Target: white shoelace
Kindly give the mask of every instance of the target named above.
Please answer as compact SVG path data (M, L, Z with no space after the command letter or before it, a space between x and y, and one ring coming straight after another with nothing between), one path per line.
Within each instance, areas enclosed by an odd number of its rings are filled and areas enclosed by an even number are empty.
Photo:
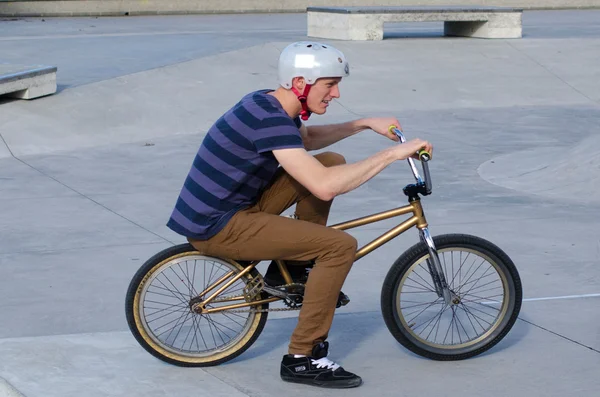
M317 360L312 359L312 364L317 366L317 368L327 368L334 371L341 366L339 365L325 357L318 360Z

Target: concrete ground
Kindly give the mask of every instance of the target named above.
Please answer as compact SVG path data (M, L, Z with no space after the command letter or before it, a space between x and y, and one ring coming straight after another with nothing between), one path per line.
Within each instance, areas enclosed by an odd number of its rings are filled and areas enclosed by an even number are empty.
M596 396L600 387L600 226L599 151L600 137L600 11L525 12L522 40L485 40L442 37L442 24L390 24L383 42L333 42L350 58L352 73L341 85L342 96L324 116L311 119L310 123L330 123L366 116L397 116L408 136L429 139L436 148L431 166L434 190L423 202L433 234L468 233L487 238L503 248L515 262L523 279L524 302L519 319L507 337L488 353L462 362L434 362L411 354L394 340L382 321L379 298L382 282L392 262L419 238L413 229L357 262L343 288L353 301L337 313L331 333L331 357L363 377L364 385L356 390L332 391L280 382L277 372L298 312L273 313L258 341L239 358L217 367L190 370L165 364L144 351L128 331L124 316L124 294L130 279L145 260L163 248L184 240L164 226L205 130L229 107L250 90L275 86L277 53L289 42L306 38L305 15L249 15L0 20L0 62L58 65L59 93L32 101L0 99L0 375L26 396L340 396ZM392 165L359 189L335 199L331 224L404 204L403 185L413 182L405 162ZM393 144L368 130L331 147L353 163ZM390 228L392 220L350 231L363 245ZM0 382L0 397L9 394Z

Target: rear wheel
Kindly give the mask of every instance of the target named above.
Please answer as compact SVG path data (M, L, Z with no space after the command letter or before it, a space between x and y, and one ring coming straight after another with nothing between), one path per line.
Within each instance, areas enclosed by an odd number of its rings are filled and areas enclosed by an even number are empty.
M219 281L218 285L207 296L213 293L243 270L242 266L236 262L202 255L189 244L183 244L163 250L147 261L134 276L129 286L126 297L126 315L129 327L134 336L144 349L161 360L179 366L197 367L216 365L235 358L251 346L263 330L268 312L250 312L251 309L268 310L268 303L238 309L226 310L209 314L198 314L191 309L198 300L197 296L209 286ZM256 268L247 273L217 296L215 300L207 305L207 309L261 299L260 294L248 295L248 291L257 290L255 283L260 276Z
M436 360L461 360L481 354L491 348L503 339L513 326L518 316L522 300L522 289L519 274L511 259L498 247L487 241L474 236L453 234L434 237L434 241L447 282L456 299L449 305L436 293L426 261L430 257L426 245L420 242L408 250L394 263L384 282L381 298L382 313L388 328L397 341L416 354Z

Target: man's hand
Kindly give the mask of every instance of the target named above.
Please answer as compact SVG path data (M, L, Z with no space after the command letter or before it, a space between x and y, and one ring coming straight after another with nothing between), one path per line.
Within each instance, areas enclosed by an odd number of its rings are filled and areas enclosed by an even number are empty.
M389 131L389 127L393 125L402 130L400 123L397 119L393 118L370 118L366 119L366 123L370 129L376 132L381 135L386 137L394 141L398 142L399 138L393 133Z
M419 159L418 153L421 149L425 149L432 156L433 146L428 142L417 138L408 141L403 144L397 145L394 149L395 153L398 157L398 160L402 160L406 159L410 157L415 159Z

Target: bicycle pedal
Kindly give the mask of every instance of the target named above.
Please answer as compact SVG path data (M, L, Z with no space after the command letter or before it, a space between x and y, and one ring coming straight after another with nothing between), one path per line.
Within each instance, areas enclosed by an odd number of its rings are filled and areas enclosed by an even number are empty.
M257 275L251 280L247 283L243 290L243 294L247 301L251 301L256 299L260 294L264 287L264 283L261 276Z

